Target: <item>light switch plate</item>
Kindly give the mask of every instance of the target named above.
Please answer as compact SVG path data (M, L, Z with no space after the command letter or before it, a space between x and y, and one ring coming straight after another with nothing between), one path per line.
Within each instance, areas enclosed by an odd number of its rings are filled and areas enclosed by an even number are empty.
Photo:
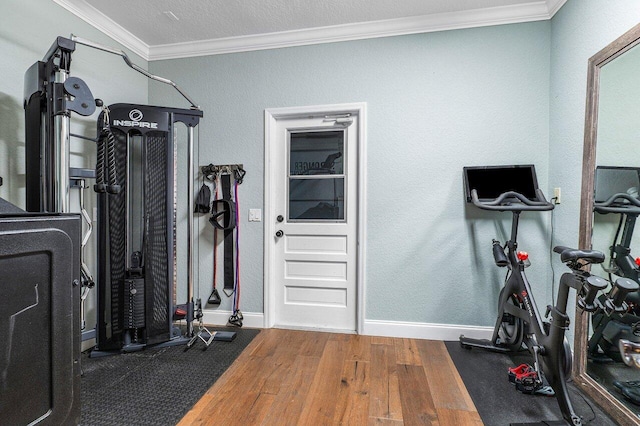
M261 209L249 209L249 222L260 222L262 218L261 215Z

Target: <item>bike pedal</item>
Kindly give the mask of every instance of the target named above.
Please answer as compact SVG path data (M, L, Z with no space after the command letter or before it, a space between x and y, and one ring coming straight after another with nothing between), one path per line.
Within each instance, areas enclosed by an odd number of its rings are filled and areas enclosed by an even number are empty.
M516 390L526 394L534 394L538 387L537 380L532 377L526 377L520 380L516 380L515 384L516 386Z
M510 384L511 383L516 383L516 381L518 377L522 377L523 374L533 370L532 366L531 366L527 364L521 364L520 366L514 367L508 369L508 375Z

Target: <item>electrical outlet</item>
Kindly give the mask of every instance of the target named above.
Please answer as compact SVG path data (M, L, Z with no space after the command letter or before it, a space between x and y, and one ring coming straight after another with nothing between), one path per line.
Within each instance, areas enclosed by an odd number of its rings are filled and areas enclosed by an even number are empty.
M560 204L561 202L561 189L560 187L556 187L555 189L554 187L554 192L555 204Z

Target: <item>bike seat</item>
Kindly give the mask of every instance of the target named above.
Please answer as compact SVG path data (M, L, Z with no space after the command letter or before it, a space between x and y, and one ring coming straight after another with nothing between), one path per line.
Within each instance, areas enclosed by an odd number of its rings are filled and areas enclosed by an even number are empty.
M561 260L564 264L565 263L572 261L582 260L588 263L601 263L605 260L605 256L602 252L594 250L583 250L575 249L564 246L555 246L553 251L560 254Z

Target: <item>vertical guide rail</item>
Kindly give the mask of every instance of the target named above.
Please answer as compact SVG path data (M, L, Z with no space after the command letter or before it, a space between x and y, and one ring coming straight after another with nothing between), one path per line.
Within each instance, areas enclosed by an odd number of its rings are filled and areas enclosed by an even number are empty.
M70 177L69 173L70 153L70 118L69 114L62 113L54 116L54 131L53 136L54 148L54 177L53 206L49 206L49 211L65 213L70 212ZM55 83L64 84L68 76L68 71L60 68L55 74ZM68 100L68 95L64 94L65 100Z
M193 337L193 318L194 304L193 295L194 291L193 278L193 253L194 249L193 242L193 229L194 213L193 209L194 203L194 161L193 157L194 149L194 127L190 125L188 127L188 213L188 230L187 237L188 241L187 254L187 301L188 305L187 330L187 337Z

